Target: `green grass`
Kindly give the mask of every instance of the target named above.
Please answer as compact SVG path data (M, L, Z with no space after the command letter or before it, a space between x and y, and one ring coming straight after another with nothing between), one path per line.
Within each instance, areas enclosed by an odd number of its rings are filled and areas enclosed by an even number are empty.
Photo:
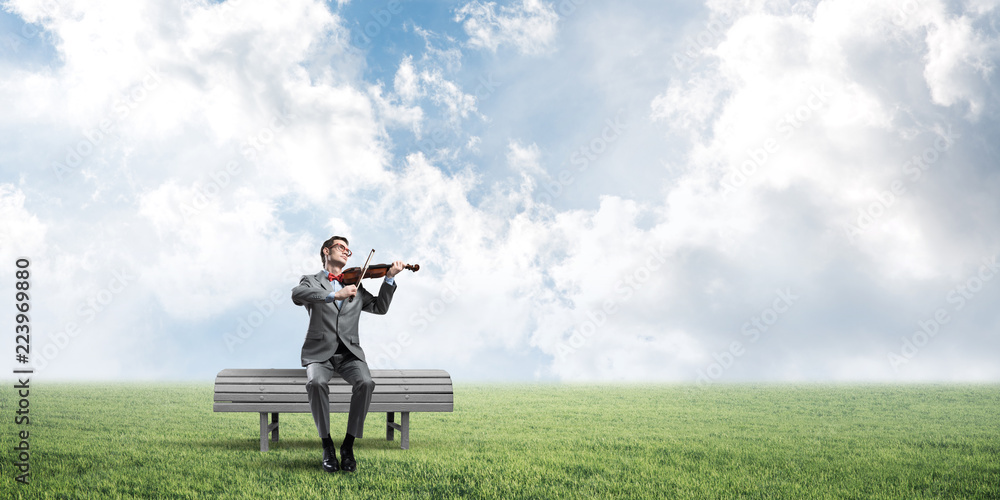
M359 472L327 474L320 469L321 449L309 414L282 414L281 440L266 453L258 452L258 414L212 413L212 384L36 384L31 387L31 486L16 484L13 466L15 400L11 383L3 386L0 432L3 459L0 497L35 498L779 498L1000 498L1000 385L739 385L700 387L685 385L456 385L454 413L412 413L410 451L384 439L384 413L369 414L365 438L356 443ZM346 428L346 414L333 414L333 429Z

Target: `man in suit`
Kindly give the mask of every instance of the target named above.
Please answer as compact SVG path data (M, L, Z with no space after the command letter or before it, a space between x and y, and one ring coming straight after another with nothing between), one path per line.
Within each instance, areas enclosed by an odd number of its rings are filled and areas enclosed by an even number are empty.
M342 271L352 253L349 249L347 238L334 236L322 244L320 254L325 269L314 275L303 275L298 286L292 289L292 300L297 305L304 305L309 315L309 324L301 353L301 363L306 369L307 379L306 388L312 414L323 445L323 469L330 473L341 469L351 472L356 471L356 463L353 453L354 438L362 438L364 422L371 400L374 384L360 344L358 328L360 313L364 311L376 314L386 314L395 290L394 276L403 270L404 263L396 260L389 269L376 298L361 286L341 284ZM339 465L330 433L329 400L328 382L336 374L353 386L346 435L341 447L341 461Z

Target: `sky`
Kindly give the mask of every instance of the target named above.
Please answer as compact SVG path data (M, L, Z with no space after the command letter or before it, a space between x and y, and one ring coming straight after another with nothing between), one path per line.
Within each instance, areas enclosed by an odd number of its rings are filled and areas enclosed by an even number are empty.
M349 237L355 267L374 249L374 264L401 260L421 267L401 274L388 315L363 315L359 329L371 368L445 368L456 381L837 382L1000 381L1000 267L999 1L756 1L406 1L6 0L0 13L0 282L5 291L0 319L9 333L16 322L18 263L27 263L30 361L18 363L15 334L5 334L2 373L31 366L36 378L56 380L210 380L223 368L297 368L308 317L289 297L300 276L320 271L319 245L333 234Z

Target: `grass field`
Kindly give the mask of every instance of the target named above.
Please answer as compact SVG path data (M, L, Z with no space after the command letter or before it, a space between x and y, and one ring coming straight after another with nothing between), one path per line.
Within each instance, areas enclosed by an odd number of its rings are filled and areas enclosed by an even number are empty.
M257 414L212 413L212 384L35 384L31 390L31 485L14 482L14 394L9 383L2 389L2 474L0 496L10 498L796 498L1000 498L1000 385L737 385L701 387L686 385L455 385L455 413L413 413L410 451L385 440L384 414L369 414L365 438L355 444L359 472L328 474L320 470L321 449L309 414L282 414L281 440L266 453L259 452ZM346 414L333 414L333 429L346 428Z

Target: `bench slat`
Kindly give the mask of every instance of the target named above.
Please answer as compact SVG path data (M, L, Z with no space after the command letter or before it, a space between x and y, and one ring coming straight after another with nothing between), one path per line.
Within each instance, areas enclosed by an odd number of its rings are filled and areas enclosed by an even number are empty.
M298 377L263 377L256 376L252 377L217 377L215 384L284 384L288 385L299 384L304 385L307 381L306 376ZM431 384L431 385L452 384L451 378L409 378L387 377L379 377L373 375L373 380L378 384L412 385ZM330 380L330 385L339 384L347 385L347 382L339 377L336 377Z
M261 403L252 405L247 403L226 403L214 403L213 412L262 412L295 413L310 413L309 403ZM379 403L371 402L368 413L377 412L453 412L453 403ZM350 403L330 403L330 411L338 413L349 413Z
M274 376L283 377L305 377L305 368L296 368L294 369L223 369L218 373L217 377L242 377L263 376L270 377ZM429 377L450 377L447 371L438 369L412 369L402 370L380 369L374 369L370 371L373 377L401 377L406 378Z
M305 394L306 390L305 385L263 385L217 384L214 392L233 393L254 393L258 394L271 393L286 393L295 394L300 393ZM405 394L428 393L440 393L449 394L453 393L452 385L376 385L373 393L400 393ZM329 393L350 393L352 390L351 386L329 384Z
M239 393L216 393L213 401L222 402L238 402L253 403L257 402L296 403L308 403L307 394L261 394ZM432 402L449 403L453 401L453 394L376 394L372 395L372 402L387 403L415 403ZM338 403L350 403L351 393L335 393L330 395L330 401Z

